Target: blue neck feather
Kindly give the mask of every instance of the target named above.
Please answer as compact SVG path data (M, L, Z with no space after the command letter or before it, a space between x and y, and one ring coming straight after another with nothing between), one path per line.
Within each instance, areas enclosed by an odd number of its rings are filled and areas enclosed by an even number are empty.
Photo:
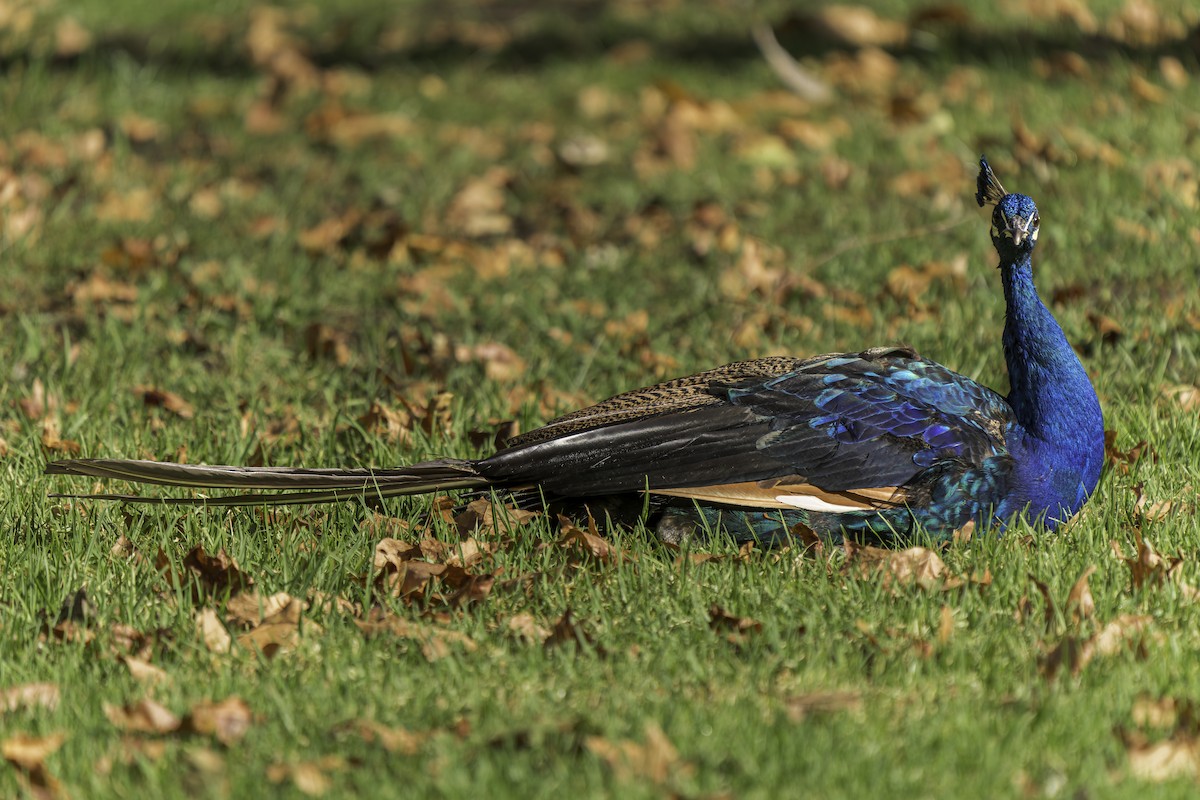
M1010 449L1016 457L1017 500L1028 504L1033 515L1044 513L1049 526L1068 518L1081 507L1098 482L1104 455L1103 419L1097 396L1083 367L1056 320L1042 302L1033 284L1030 246L1015 252L1001 250L1001 265L1007 311L1003 342L1011 389L1008 399L1020 428L1010 431Z

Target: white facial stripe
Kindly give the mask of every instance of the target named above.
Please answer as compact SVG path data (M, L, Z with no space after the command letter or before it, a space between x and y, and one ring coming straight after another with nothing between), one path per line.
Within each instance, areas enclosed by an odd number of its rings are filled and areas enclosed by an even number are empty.
M861 507L835 504L816 497L805 495L781 495L775 497L775 501L801 509L816 512L839 513L864 510Z
M1030 233L1030 237L1031 241L1036 241L1038 237L1038 228L1034 228Z

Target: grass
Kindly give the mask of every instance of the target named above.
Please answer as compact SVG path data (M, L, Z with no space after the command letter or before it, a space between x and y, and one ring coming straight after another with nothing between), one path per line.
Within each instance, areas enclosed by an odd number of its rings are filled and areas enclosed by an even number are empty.
M719 5L646 17L618 3L592 28L550 15L484 25L467 13L452 26L414 9L299 9L284 22L312 61L312 74L277 66L276 129L252 130L246 117L270 79L242 44L250 16L235 4L202 13L174 0L145 15L137 4L80 3L71 11L93 37L77 56L55 56L54 29L64 10L40 7L29 30L0 37L6 114L0 117L0 368L0 526L0 690L37 681L58 686L57 707L0 706L0 737L67 735L44 769L76 796L396 795L439 796L909 796L1136 797L1148 790L1133 761L1145 742L1195 742L1189 721L1147 723L1145 703L1171 697L1180 710L1200 697L1200 607L1195 602L1200 418L1162 388L1197 383L1200 323L1195 182L1199 160L1197 57L1166 34L1148 42L1105 27L1121 6L1098 9L1102 35L1091 39L1066 23L967 3L972 20L894 49L894 77L864 77L852 51L790 41L839 91L829 107L805 109L779 93L737 14ZM703 548L721 557L698 564L632 530L616 534L623 560L596 561L560 544L557 526L538 519L509 534L477 533L498 547L474 572L498 577L486 599L460 608L381 597L370 577L381 527L415 542L429 499L389 501L382 517L365 505L236 511L136 508L47 498L74 486L40 477L45 459L81 453L227 463L387 465L482 452L469 433L515 417L525 430L586 400L741 357L846 350L899 341L1003 390L1002 302L985 215L974 208L972 160L984 149L1007 187L1034 196L1043 216L1036 280L1093 376L1119 449L1150 442L1140 461L1112 464L1081 520L1056 536L1032 528L954 546L941 554L954 576L992 574L990 586L924 591L846 566L841 551L742 554L720 541ZM282 653L213 653L195 627L202 608L230 623L228 591L208 591L183 562L194 546L231 556L262 597L280 591L312 602ZM252 712L245 738L121 730L104 711L150 697L177 715L237 695ZM1126 645L1048 679L1046 655L1070 637L1083 641L1128 614L1150 617ZM363 634L351 615L319 606L317 596L384 608L390 620L431 626L441 656L419 637ZM1181 554L1175 578L1136 589L1110 542L1131 553L1137 530L1161 552ZM453 394L448 425L393 432L365 418L376 403L401 417L442 392ZM521 639L510 621L524 614L548 632L570 609L579 635L550 648ZM401 132L354 141L336 123L355 114L403 118ZM454 217L460 190L498 166L491 207ZM608 158L594 167L563 164L562 144L587 135L603 141ZM136 679L124 660L129 628L150 639L139 654L166 674L157 684ZM73 642L55 636L60 607L83 586L89 603ZM1090 564L1095 618L1073 621L1066 595ZM0 773L0 795L21 792L48 773L12 768ZM709 625L713 604L761 626L741 634ZM178 394L191 416L146 403L140 385ZM511 222L509 231L475 237L462 230L489 212ZM372 742L363 720L411 735L406 744ZM895 281L902 263L932 278L911 293ZM1149 501L1174 503L1155 520L1134 508L1137 486ZM680 133L663 120L671 101L695 114ZM1194 792L1186 773L1154 787L1163 797ZM1184 6L1161 4L1156 20L1194 24ZM810 125L818 147L786 135L788 119ZM1173 88L1161 58L1176 58L1191 75ZM437 521L430 534L457 548L455 526ZM1054 608L1048 625L1033 577L1047 584ZM940 277L928 264L958 260L966 270ZM1064 70L1062 52L1080 52L1085 69ZM349 226L345 238L318 233L332 219ZM903 20L907 9L889 2L879 12ZM1142 79L1162 93L1130 91ZM724 220L703 224L706 204Z

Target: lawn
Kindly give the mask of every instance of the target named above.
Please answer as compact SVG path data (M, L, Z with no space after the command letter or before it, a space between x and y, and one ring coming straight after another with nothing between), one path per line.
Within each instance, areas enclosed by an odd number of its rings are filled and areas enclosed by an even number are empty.
M858 12L832 6L806 17L775 3L373 4L62 2L0 2L0 530L0 795L43 797L437 796L442 797L1089 797L1193 796L1200 767L1200 69L1196 12L1187 2L971 2L929 6L882 0ZM895 554L830 546L763 551L717 540L671 550L641 529L595 532L484 502L457 516L446 497L227 511L66 500L51 492L129 489L42 477L46 460L81 455L288 466L385 466L489 452L496 438L622 390L742 358L841 351L899 342L1004 392L1003 299L985 212L974 206L974 164L985 151L1007 189L1032 195L1043 220L1034 269L1039 288L1093 377L1113 439L1108 467L1086 511L1056 535L1022 523L1005 534ZM824 103L791 94L754 45L748 11L775 24L781 41L832 93Z

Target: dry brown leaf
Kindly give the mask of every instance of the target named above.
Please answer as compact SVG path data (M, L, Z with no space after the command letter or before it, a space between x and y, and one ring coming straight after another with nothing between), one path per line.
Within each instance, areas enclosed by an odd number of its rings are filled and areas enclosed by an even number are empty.
M1117 432L1113 430L1105 430L1105 448L1107 460L1112 464L1123 474L1128 474L1132 466L1138 463L1145 453L1153 460L1157 460L1157 456L1146 440L1142 440L1128 450L1121 450L1116 445Z
M1077 676L1090 661L1095 654L1095 650L1090 646L1089 642L1073 635L1069 635L1064 637L1055 645L1039 658L1038 669L1047 681L1053 681L1065 667L1072 676Z
M413 120L409 116L399 113L368 114L364 113L348 113L329 121L324 132L332 142L343 147L352 147L373 139L398 139L411 135L414 130Z
M247 703L239 697L231 696L219 702L201 702L193 706L182 723L186 730L203 735L210 735L225 746L232 746L245 737L253 721L253 715Z
M744 299L754 292L769 298L774 296L776 292L782 285L785 273L783 267L776 264L779 254L754 238L747 238L743 241L740 254L736 264L723 272L719 279L720 290L723 296L739 299Z
M1148 586L1160 586L1170 577L1176 577L1183 559L1179 558L1169 561L1157 553L1151 543L1143 538L1140 530L1135 528L1134 532L1135 554L1131 557L1126 557L1121 548L1114 540L1110 545L1115 555L1127 564L1131 574L1131 586L1135 590Z
M211 608L203 608L198 611L196 621L197 632L208 650L214 653L223 654L231 651L233 643L233 639L216 613Z
M725 632L729 641L734 644L741 644L752 634L759 633L763 627L760 621L747 617L740 617L730 613L717 604L712 604L708 612L710 629L716 632Z
M359 425L369 433L383 436L390 443L407 443L413 430L413 420L411 414L401 409L394 409L374 400L367 413L358 418Z
M620 562L632 557L620 550L599 534L597 526L589 511L587 530L580 528L568 517L560 514L558 520L562 535L557 544L578 553L582 553L599 562L604 563Z
M41 682L18 685L0 691L0 713L39 708L51 710L57 708L60 698L59 687L55 683Z
M506 626L509 631L515 634L528 644L540 645L546 642L551 636L551 631L538 623L534 616L526 611L515 615L509 619Z
M56 57L63 59L75 58L88 50L92 43L92 34L73 17L62 17L55 26L54 35L54 52Z
M1075 583L1069 593L1067 601L1067 610L1074 622L1078 623L1084 620L1093 618L1095 614L1095 603L1087 580L1098 568L1094 565L1088 566Z
M1137 641L1153 621L1152 617L1148 615L1122 614L1102 627L1091 640L1095 653L1104 656L1114 655L1122 650L1131 642Z
M328 772L344 770L347 766L345 759L337 755L329 755L313 761L287 764L278 763L268 766L266 773L268 780L275 784L289 781L303 794L314 797L324 795L332 786L332 782L328 776Z
M406 562L423 555L419 545L390 537L385 537L377 543L374 554L373 565L375 571L395 571L403 569Z
M1172 56L1162 56L1159 60L1159 70L1164 82L1175 89L1181 89L1186 87L1189 81L1188 72L1180 60Z
M126 667L134 679L143 683L155 684L165 682L168 678L167 673L161 668L141 659L127 655L123 655L118 658Z
M25 771L32 771L42 766L45 759L57 751L67 739L64 733L56 733L40 737L17 733L0 742L0 756L10 763Z
M1078 675L1096 656L1111 656L1124 650L1129 644L1141 641L1145 630L1153 619L1149 616L1126 614L1118 617L1104 626L1091 637L1083 638L1072 634L1066 636L1055 645L1047 650L1039 660L1039 670L1046 679L1052 681L1065 667L1073 677Z
M506 188L513 178L511 171L503 166L494 166L482 175L468 181L459 191L452 200L446 214L447 225L453 230L469 237L478 237L505 234L511 230L514 220L505 213L506 199Z
M293 92L304 93L314 90L320 84L320 72L303 51L302 44L288 29L293 22L295 13L278 7L258 6L251 11L250 22L245 35L245 44L255 66L272 76L275 85L280 85Z
M827 6L815 15L814 20L818 28L823 32L845 43L859 47L873 46L884 47L899 45L907 41L910 32L906 23L880 18L872 9L862 6L836 4Z
M371 637L386 634L415 641L419 644L422 653L428 661L433 662L449 656L456 647L471 653L477 649L476 643L464 633L444 627L412 621L378 609L373 609L366 620L355 620L356 626L367 636Z
M1183 411L1200 411L1200 386L1181 384L1164 386L1160 389L1162 396L1173 402Z
M481 498L468 504L462 512L452 518L460 536L464 538L462 554L453 553L446 563L458 563L463 566L470 566L481 560L484 555L494 553L496 546L494 542L479 542L471 537L472 532L480 531L493 536L512 533L518 528L540 516L540 512L516 508L510 505L495 503L489 498ZM467 542L474 542L473 549L478 550L478 555L468 555Z
M57 418L48 416L42 420L41 444L45 448L53 452L69 456L77 456L81 451L81 445L76 441L61 438L59 424Z
M237 637L236 641L240 647L259 652L268 658L295 648L300 638L300 623L303 612L308 606L305 602L296 598L288 597L287 602L245 633ZM320 634L322 630L319 625L310 621L305 624L304 629L309 635Z
M160 550L156 557L156 566L173 586L192 588L194 598L199 600L212 596L233 595L253 587L253 579L241 570L237 563L221 549L215 556L207 554L201 545L197 545L184 556L180 572L175 570L165 552Z
M599 655L604 655L604 648L596 644L593 636L577 622L573 611L568 608L553 625L551 635L544 642L544 647L548 649L569 643L574 644L579 648L590 647Z
M1168 697L1153 698L1147 695L1142 695L1135 699L1131 712L1131 716L1134 724L1142 728L1172 729L1176 726L1180 715L1176 698Z
M455 350L455 359L461 363L483 363L487 380L498 382L513 381L523 376L527 369L525 361L511 348L499 342L484 342L472 346L460 345Z
M1124 335L1122 327L1117 321L1105 315L1092 311L1087 314L1088 321L1103 343L1109 345L1117 343Z
M298 601L286 592L280 592L264 597L253 591L245 591L231 597L226 606L226 620L229 624L245 628L259 625L269 618L292 607L294 603L300 602L299 611L304 610L303 601Z
M297 235L297 239L303 248L311 254L324 254L331 251L345 240L357 229L363 218L360 212L351 210L341 214L334 215L323 220L313 227L303 230Z
M359 735L365 742L379 744L386 752L410 756L415 755L423 744L429 737L428 733L415 733L403 728L386 726L373 720L360 719L351 722L342 727L351 730Z
M112 725L124 732L165 734L174 732L180 728L182 723L179 717L156 701L148 698L144 698L136 702L122 707L107 703L102 704L104 713Z
M839 711L858 711L862 706L862 694L858 691L835 691L815 692L803 695L792 696L785 699L784 704L788 717L793 722L800 722L811 716L827 714Z
M955 626L955 622L953 610L949 605L942 605L939 615L939 623L937 635L937 640L940 645L946 645L953 637Z
M934 551L921 547L914 547L901 551L897 551L858 545L848 541L844 543L846 555L845 567L862 578L881 573L885 585L892 588L914 586L927 591L938 589L953 588L963 585L963 581L951 575L940 557Z
M661 786L678 777L690 775L694 770L694 766L681 759L677 750L657 724L651 722L646 725L643 743L627 740L612 741L598 736L590 736L585 739L585 745L589 751L606 763L620 781L646 780Z
M133 387L132 391L136 396L140 397L145 405L149 407L160 407L183 419L190 419L194 417L194 408L179 395L171 391L143 385Z
M322 323L313 323L308 326L305 331L306 350L309 357L315 360L325 359L331 360L339 366L345 366L350 362L351 356L350 338L347 333Z
M1130 78L1130 89L1133 95L1146 102L1154 104L1163 104L1168 97L1166 90L1154 84L1142 75L1135 73Z
M1130 773L1140 780L1158 783L1185 777L1194 778L1200 770L1200 746L1195 737L1181 734L1177 734L1169 739L1151 743L1141 742L1128 746Z

